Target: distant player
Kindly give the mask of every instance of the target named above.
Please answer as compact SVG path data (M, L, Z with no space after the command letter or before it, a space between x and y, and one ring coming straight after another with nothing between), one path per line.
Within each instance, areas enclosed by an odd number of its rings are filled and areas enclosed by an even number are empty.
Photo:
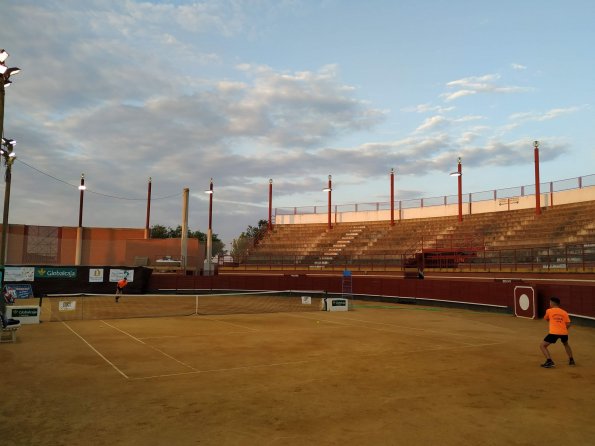
M567 312L560 308L560 299L556 297L552 297L550 300L550 307L546 312L544 319L549 321L549 332L540 345L540 349L546 358L546 362L540 365L545 368L553 368L555 365L551 358L548 348L549 345L555 343L560 339L565 349L569 359L569 365L575 365L571 348L568 342L568 330L571 324L569 316Z
M118 303L120 297L123 293L124 288L127 286L128 282L126 277L123 278L117 282L117 287L116 291L115 302Z

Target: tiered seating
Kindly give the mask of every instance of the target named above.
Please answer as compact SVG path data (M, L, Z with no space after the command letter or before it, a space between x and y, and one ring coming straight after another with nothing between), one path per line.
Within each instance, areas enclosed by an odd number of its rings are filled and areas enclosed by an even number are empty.
M395 259L421 252L477 252L485 250L503 250L575 244L595 243L595 200L544 208L541 216L535 216L535 209L528 209L469 215L465 215L461 223L456 216L405 220L397 221L393 227L386 221L338 223L330 231L325 224L301 224L277 225L272 232L268 233L248 257L245 263L292 263L316 268L343 262L356 262L374 258Z
M533 210L530 215L520 219L515 218L513 224L509 224L507 231L499 234L492 238L490 246L495 248L510 247L520 247L549 246L566 244L595 242L595 201L575 203L551 207L543 210L541 216L536 216Z

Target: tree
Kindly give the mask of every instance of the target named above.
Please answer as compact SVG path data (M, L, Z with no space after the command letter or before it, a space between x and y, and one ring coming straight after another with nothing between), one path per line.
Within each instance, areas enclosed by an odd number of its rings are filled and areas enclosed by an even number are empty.
M179 224L175 229L156 224L151 227L151 237L163 239L168 238L181 238L182 232L182 228ZM225 254L225 245L219 238L217 234L213 233L212 238L212 247L213 255L221 255ZM202 243L206 243L207 235L200 231L192 231L188 228L188 238L197 238Z
M151 228L151 238L161 239L168 238L169 238L169 232L168 230L172 228L166 228L165 226L161 225L153 225Z
M254 247L262 238L265 235L268 228L268 221L264 219L261 219L256 226L249 225L245 231L241 233L239 237L233 240L231 250L231 255L239 261L247 255L250 249Z

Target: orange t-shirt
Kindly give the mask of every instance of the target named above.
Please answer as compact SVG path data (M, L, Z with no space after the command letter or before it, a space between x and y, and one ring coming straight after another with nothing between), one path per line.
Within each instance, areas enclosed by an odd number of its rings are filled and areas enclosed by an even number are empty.
M544 319L549 321L549 333L559 335L567 335L568 333L567 323L570 323L570 319L567 312L560 308L556 307L547 309Z
M119 288L123 288L127 285L127 281L123 279L119 280L117 284Z

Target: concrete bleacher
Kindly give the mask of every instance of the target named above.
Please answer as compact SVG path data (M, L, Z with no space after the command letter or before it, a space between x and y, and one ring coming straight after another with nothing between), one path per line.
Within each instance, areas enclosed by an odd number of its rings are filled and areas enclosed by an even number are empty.
M388 221L368 221L334 224L332 229L321 223L276 225L273 231L269 231L245 260L244 264L282 264L291 263L310 268L322 268L343 262L363 262L381 257L385 260L397 259L423 252L467 252L516 250L522 258L522 250L543 247L549 250L561 246L595 244L595 200L542 208L542 214L537 216L534 209L526 209L466 215L460 223L457 216L411 219L398 221L392 227Z

